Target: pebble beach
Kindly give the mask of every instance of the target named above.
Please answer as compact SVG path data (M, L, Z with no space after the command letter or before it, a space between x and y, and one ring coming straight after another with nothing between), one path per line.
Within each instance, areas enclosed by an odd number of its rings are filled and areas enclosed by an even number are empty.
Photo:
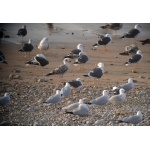
M117 31L116 37L113 32L109 30L103 30L99 28L102 24L54 24L54 29L48 29L47 24L27 24L28 35L24 38L25 43L29 38L33 38L34 49L31 53L31 58L40 52L37 47L38 43L43 37L47 36L49 40L49 48L45 53L46 58L49 60L49 64L45 67L37 66L26 66L24 62L30 60L21 53L17 52L21 46L20 42L21 38L17 37L16 34L17 30L21 24L6 24L5 27L10 36L10 39L2 39L0 45L0 49L5 55L8 64L0 64L0 94L1 98L6 92L12 94L10 103L4 107L0 107L0 124L7 124L11 126L133 126L129 123L118 123L117 120L131 115L135 115L137 111L141 111L143 115L143 119L137 126L150 126L150 58L150 50L149 52L150 44L143 45L138 41L140 40L148 38L150 26L150 24L141 24L143 30L136 40L136 45L142 51L143 57L140 63L139 61L138 68L136 64L132 64L127 67L123 64L128 60L129 56L122 56L118 54L124 50L125 46L133 44L133 39L119 39L120 36L134 26L134 24L124 24L124 28ZM47 106L42 103L51 95L55 94L56 90L64 87L64 83L59 81L58 76L44 76L51 70L62 64L63 58L66 55L80 43L84 44L84 49L90 60L85 64L83 69L80 70L71 63L75 61L72 59L69 69L64 76L64 82L66 82L78 78L83 78L83 88L79 91L75 89L71 89L71 94L68 98L63 98L59 103ZM112 90L113 86L119 85L127 82L128 78L133 78L135 86L132 90L127 93L126 100L121 107L109 103L103 106L89 106L89 116L85 117L81 117L69 114L66 114L62 108L72 103L77 102L82 98L84 98L84 102L88 102L93 99L101 95L103 90L109 90L109 96L113 95ZM105 66L105 71L102 77L93 83L93 79L83 77L83 74L87 73L96 66L98 62L103 62ZM112 34L112 43L107 46L107 51L104 50L104 46L99 46L96 50L92 50L92 44L98 41L98 35L108 33Z

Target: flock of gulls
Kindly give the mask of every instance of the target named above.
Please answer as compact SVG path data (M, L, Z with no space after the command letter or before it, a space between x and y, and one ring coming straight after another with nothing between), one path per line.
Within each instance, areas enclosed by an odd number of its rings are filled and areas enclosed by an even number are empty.
M84 98L80 99L79 98L79 102L73 103L70 105L62 108L66 114L70 114L77 115L81 117L85 117L89 115L89 109L88 105L95 105L102 106L108 104L106 103L111 103L115 105L122 105L126 99L126 93L134 88L134 83L132 78L128 78L128 83L113 87L111 91L114 91L114 95L109 98L109 90L103 90L102 95L91 100L87 103L84 103ZM76 49L72 50L69 54L64 55L63 63L46 74L45 76L58 75L63 79L63 75L68 71L70 64L71 60L74 60L73 65L83 65L87 62L89 58L85 52L83 52L84 47L82 44L78 44ZM44 105L50 105L55 104L59 102L64 98L71 96L71 87L79 91L82 90L83 85L83 81L80 77L76 79L63 83L65 84L63 88L59 90L56 90L56 93L48 98L44 101ZM27 65L36 65L45 66L49 64L49 62L44 55L45 51L49 49L49 45L48 38L44 37L39 44L38 47L41 53L37 55L30 60L24 63ZM131 57L124 63L125 67L133 63L137 63L141 61L143 56L141 50L133 44L125 47L125 51L120 53L120 55L128 55ZM102 77L104 73L104 62L98 62L97 67L90 70L82 76L92 78L97 79ZM139 110L136 115L131 116L123 118L117 121L121 122L130 123L136 125L142 121L142 114ZM96 43L92 45L93 49L99 46L103 45L107 51L106 47L111 41L112 43L112 38L111 34L107 34L98 38L100 38ZM125 38L131 38L135 39L141 32L141 26L137 23L134 28L120 37L120 39ZM22 44L22 48L18 52L24 52L26 58L28 53L30 57L30 53L34 48L31 38L28 43ZM102 29L108 29L116 31L121 29L123 26L123 24L117 23L113 23L111 24L106 24L105 26L101 26ZM10 102L10 97L9 93L5 93L3 97L0 97L0 106L4 106ZM23 42L23 37L27 35L27 30L25 25L19 29L17 35L21 37ZM4 54L0 50L0 63L10 64L6 60ZM150 39L141 40L142 44L150 44ZM0 30L0 39L2 39L4 35L2 30Z

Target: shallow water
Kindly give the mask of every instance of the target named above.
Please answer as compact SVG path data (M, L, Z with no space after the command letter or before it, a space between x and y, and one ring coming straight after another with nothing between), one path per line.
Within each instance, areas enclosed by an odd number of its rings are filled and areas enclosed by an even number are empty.
M48 37L50 42L58 43L62 43L73 42L74 38L79 38L83 36L83 35L89 37L95 37L100 34L104 34L109 33L114 34L114 32L110 30L101 29L100 26L105 25L105 23L58 23L54 23L54 30L49 30L47 24L41 23L11 23L7 24L0 24L0 26L7 30L6 33L6 34L10 35L10 38L8 39L3 39L4 43L6 41L12 42L16 44L20 44L21 39L22 38L17 36L17 32L19 28L21 28L22 25L26 24L28 33L27 32L27 36L24 37L24 42L27 42L30 37L33 41L33 43L38 44L40 40L44 37ZM142 27L142 31L138 38L139 39L141 39L150 38L149 33L150 35L150 24L144 23L139 23ZM120 36L127 32L134 27L135 23L124 23L123 26L123 28L117 31L117 35ZM73 34L74 35L76 36L73 37Z

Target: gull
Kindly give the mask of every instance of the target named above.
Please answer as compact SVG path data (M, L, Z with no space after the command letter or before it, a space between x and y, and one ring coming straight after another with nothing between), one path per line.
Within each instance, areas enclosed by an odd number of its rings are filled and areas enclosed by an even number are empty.
M125 123L130 123L135 125L141 122L143 117L142 113L140 112L142 111L138 111L136 115L134 115L127 117L122 118L124 119L118 120L118 123L124 122Z
M78 44L77 47L77 49L72 50L68 55L63 58L74 58L78 57L80 52L83 52L83 48L84 46L82 44Z
M109 97L108 95L109 91L107 90L103 90L102 94L103 95L92 100L91 99L89 103L86 104L97 105L103 105L107 104Z
M142 43L142 45L149 44L150 44L150 39L146 39L144 40L143 40L138 41Z
M93 69L93 70L90 71L87 75L83 75L84 77L88 77L96 79L94 78L97 78L98 79L102 77L104 73L104 65L101 61L99 64L98 62L98 67Z
M49 62L43 54L37 54L36 56L32 58L33 59L27 62L26 63L26 64L31 65L39 65L43 67L44 66L48 65L49 63Z
M10 101L10 94L9 93L5 93L3 97L0 97L0 106L2 106L7 105Z
M67 106L62 108L64 110L67 112L70 112L77 108L79 105L80 104L83 102L83 99L79 99L79 102L73 103Z
M66 111L66 113L70 114L77 115L80 117L85 117L89 115L89 109L87 105L87 103L86 105L83 101L83 99L80 99L78 107L77 107L74 109L70 111Z
M105 52L107 50L106 47L106 45L110 43L111 41L112 43L112 38L110 34L106 34L103 38L102 36L99 41L92 46L93 47L97 47L101 45L104 45L105 47Z
M131 55L129 54L134 55L135 55L139 49L138 47L133 44L129 46L127 46L125 47L125 51L118 54L121 55Z
M70 96L71 92L70 85L67 81L65 85L61 90L61 92L60 90L61 96L62 98L66 98L66 97Z
M76 89L81 89L83 87L83 83L81 78L76 78L78 79L67 82L71 85L69 86L71 86L75 88Z
M126 92L127 92L134 88L134 85L133 80L134 79L130 78L128 79L128 83L123 84L118 86L119 87L114 86L112 90L113 92L114 90L114 94L119 94L119 91L122 87L125 91Z
M64 58L63 62L64 64L59 66L47 74L46 75L46 76L55 75L60 75L61 78L63 78L64 73L66 73L68 71L70 64L69 65L70 61L71 63L70 58Z
M126 33L121 37L119 38L131 38L135 39L141 32L141 26L138 24L136 24L133 29L132 29L127 33ZM135 44L135 41L134 42Z
M29 42L24 44L20 50L18 51L21 52L25 52L25 58L28 51L29 54L29 58L30 57L30 53L34 48L32 43L32 39L29 39Z
M104 26L99 27L103 29L108 29L116 31L115 32L115 36L118 29L119 31L123 26L123 24L121 23L109 23L111 24L107 24Z
M44 37L41 41L38 46L38 48L41 52L42 54L42 51L47 51L45 50L49 49L49 47L48 38L46 37Z
M119 95L113 95L113 96L109 98L109 102L116 105L118 104L122 104L125 100L126 98L126 94L124 93L125 91L122 87L119 91Z
M44 102L42 103L46 103L48 105L58 103L61 99L61 95L59 90L56 90L56 94L51 96Z
M89 59L87 55L85 54L87 53L81 52L79 54L79 58L77 58L73 64L76 66L85 64L88 60Z
M22 37L22 45L23 43L23 37L27 35L27 32L26 25L23 25L22 28L19 29L17 35Z
M3 53L2 52L1 50L0 53L0 63L8 64L6 60L5 61L5 57Z
M141 50L138 50L136 54L130 57L129 59L125 64L125 66L127 66L131 64L132 63L137 63L137 67L138 66L138 62L141 61L141 60L143 57Z

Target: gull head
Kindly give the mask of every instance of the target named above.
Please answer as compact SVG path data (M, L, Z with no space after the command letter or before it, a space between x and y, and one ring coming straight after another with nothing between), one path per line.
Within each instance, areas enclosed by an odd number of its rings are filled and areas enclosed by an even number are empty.
M83 47L85 47L81 44L78 44L77 47L77 49L81 50L82 51L83 51Z
M141 50L138 50L136 54L142 54Z

